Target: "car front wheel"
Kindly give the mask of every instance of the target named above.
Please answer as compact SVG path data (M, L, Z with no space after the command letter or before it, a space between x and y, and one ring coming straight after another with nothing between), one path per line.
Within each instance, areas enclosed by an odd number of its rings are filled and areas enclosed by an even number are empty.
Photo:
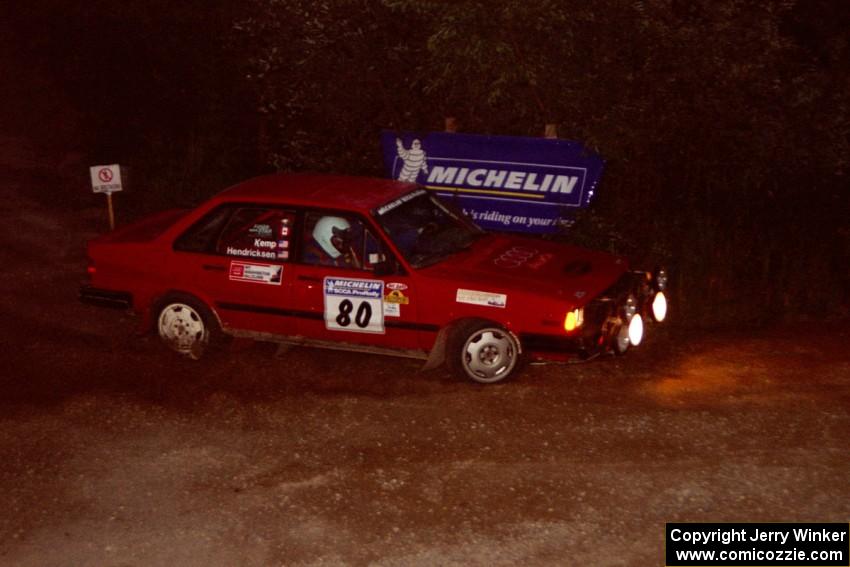
M200 359L208 349L213 339L217 337L218 329L213 315L202 303L188 296L174 295L167 298L159 304L157 312L157 330L160 337L169 348L194 360Z
M448 360L450 368L461 376L482 384L491 384L501 382L508 379L518 370L521 353L520 345L514 335L500 326L484 321L471 321L460 325L455 330L448 346Z

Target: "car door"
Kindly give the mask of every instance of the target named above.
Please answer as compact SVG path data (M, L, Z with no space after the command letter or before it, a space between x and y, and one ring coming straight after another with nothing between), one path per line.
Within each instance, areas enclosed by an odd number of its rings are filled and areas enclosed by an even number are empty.
M418 305L412 277L404 272L376 231L363 217L349 213L319 210L305 210L300 224L299 251L294 269L293 296L302 311L298 325L299 334L311 339L339 343L350 343L400 349L419 349Z
M292 283L294 276L291 270L290 258L295 212L281 207L246 204L232 204L219 207L203 217L175 241L174 250L180 257L175 270L175 283L180 289L189 291L207 302L218 314L223 326L232 330L287 335L295 334L295 321L291 315Z

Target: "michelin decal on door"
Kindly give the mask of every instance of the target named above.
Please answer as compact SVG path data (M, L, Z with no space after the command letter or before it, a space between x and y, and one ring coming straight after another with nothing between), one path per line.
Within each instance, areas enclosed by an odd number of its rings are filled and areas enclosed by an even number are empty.
M384 314L383 310L384 290L384 281L378 280L325 277L324 282L324 317L327 330L370 333L384 333Z

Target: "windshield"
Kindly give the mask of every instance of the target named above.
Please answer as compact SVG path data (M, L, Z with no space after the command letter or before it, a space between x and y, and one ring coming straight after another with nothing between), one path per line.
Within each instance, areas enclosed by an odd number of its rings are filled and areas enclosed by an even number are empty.
M419 189L381 207L375 211L376 219L407 261L415 268L419 268L436 263L448 256L469 248L475 240L484 235L483 231L476 226L461 213L439 201L424 189Z

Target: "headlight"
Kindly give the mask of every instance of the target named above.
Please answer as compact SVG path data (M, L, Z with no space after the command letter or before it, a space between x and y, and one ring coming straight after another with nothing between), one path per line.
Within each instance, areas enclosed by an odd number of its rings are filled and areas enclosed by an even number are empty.
M665 294L662 291L658 291L655 295L652 304L652 312L655 322L662 322L666 318L667 310L667 302Z
M575 330L580 327L583 323L583 308L579 308L568 312L565 317L564 324L564 330L567 332L571 332Z
M644 328L642 318L640 314L635 314L631 319L628 326L628 337L629 341L632 346L638 346L642 340L644 332Z

